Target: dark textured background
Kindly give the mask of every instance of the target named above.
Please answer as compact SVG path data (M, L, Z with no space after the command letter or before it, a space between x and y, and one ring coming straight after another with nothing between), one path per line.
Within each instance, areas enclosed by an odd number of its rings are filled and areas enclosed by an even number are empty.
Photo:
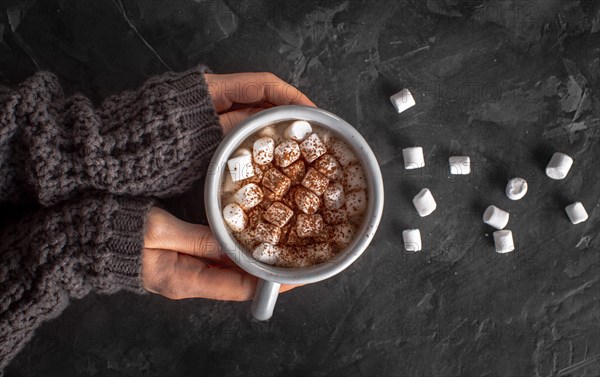
M262 324L251 320L248 303L227 303L202 300L170 301L154 295L89 296L73 303L60 317L44 325L6 371L8 376L266 375L559 376L600 376L599 270L600 116L600 2L592 0L390 1L161 1L39 1L2 1L0 8L0 80L15 83L41 68L56 72L69 90L83 92L98 101L109 94L134 87L152 75L168 70L183 70L203 61L216 72L271 71L299 87L322 107L344 117L368 139L380 162L385 181L386 207L380 228L370 248L350 269L327 281L308 286L281 296L272 320ZM494 253L491 231L480 219L484 208L491 203L509 211L517 250L507 256ZM204 221L200 183L195 191L169 201L172 212L189 221ZM542 171L555 149L569 153L576 161L566 180L552 182ZM419 218L410 200L423 187L431 188L439 207L430 217ZM403 168L401 147L423 145L428 167L408 173ZM515 203L506 199L503 192L506 179L518 174L531 184L526 198ZM448 177L446 163L451 154L469 154L475 169L470 176ZM409 226L422 229L424 251L407 255L401 247L401 230ZM417 107L396 115L387 97L406 86L416 95ZM583 202L591 218L585 224L571 225L562 208L576 199Z

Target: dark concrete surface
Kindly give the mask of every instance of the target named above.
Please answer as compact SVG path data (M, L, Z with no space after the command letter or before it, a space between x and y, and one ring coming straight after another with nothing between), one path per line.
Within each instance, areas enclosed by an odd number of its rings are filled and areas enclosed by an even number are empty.
M385 180L386 206L380 229L367 252L351 268L330 280L298 289L280 297L273 319L265 324L252 321L248 303L230 303L202 300L170 301L155 295L89 296L73 303L60 317L43 325L6 371L6 376L180 376L228 375L443 376L600 376L599 270L600 188L600 2L592 0L303 1L244 0L240 1L112 1L2 1L0 7L0 80L14 84L39 69L55 71L70 91L81 91L97 101L112 93L135 87L150 76L168 70L183 70L203 61L216 72L271 71L304 90L317 104L349 121L366 137L378 157ZM484 208L491 203L509 211L517 250L507 256L494 253L491 230L480 221ZM194 191L167 202L172 212L189 221L205 222L200 183ZM576 161L566 180L551 181L542 170L554 151L569 153ZM430 187L439 207L430 217L419 218L410 201L422 187ZM420 171L405 172L400 148L423 145L428 166ZM529 192L522 201L510 202L503 194L506 179L519 175L529 180ZM417 105L403 114L395 113L387 97L406 86L415 94ZM446 158L454 154L470 155L474 172L468 176L449 177ZM425 249L414 255L402 251L401 229L420 227ZM584 203L590 216L587 222L572 226L562 208L576 199Z

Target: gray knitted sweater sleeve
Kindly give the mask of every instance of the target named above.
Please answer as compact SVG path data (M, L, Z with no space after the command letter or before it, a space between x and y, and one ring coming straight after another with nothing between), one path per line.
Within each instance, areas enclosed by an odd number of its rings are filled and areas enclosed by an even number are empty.
M112 193L161 197L183 192L206 171L212 155L222 136L222 130L212 104L204 78L205 67L198 67L182 73L168 73L149 79L141 88L108 98L98 108L94 108L89 99L79 94L65 97L56 76L46 72L37 73L13 90L0 87L0 194L0 201L28 201L34 198L43 205L51 205L81 192L93 189Z
M97 193L88 193L62 204L45 208L0 231L0 333L0 374L12 358L31 337L36 327L44 321L57 316L66 306L70 298L81 298L93 289L98 292L110 293L122 288L142 293L140 270L146 212L153 204L152 200Z

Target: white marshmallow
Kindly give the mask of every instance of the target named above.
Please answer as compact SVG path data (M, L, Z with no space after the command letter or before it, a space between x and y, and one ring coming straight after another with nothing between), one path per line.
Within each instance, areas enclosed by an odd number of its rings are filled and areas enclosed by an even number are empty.
M233 157L237 157L246 155L250 155L252 154L250 150L248 148L242 147L240 148L239 148L234 152Z
M506 194L509 199L514 200L518 200L524 197L528 189L528 185L526 180L522 178L512 178L508 183L506 187Z
M301 143L299 146L301 150L302 154L308 163L311 163L326 153L327 149L320 139L317 134L313 133Z
M496 253L506 253L511 252L515 250L513 238L511 230L499 230L494 232L493 231L493 236L495 245Z
M303 140L312 133L312 127L307 121L299 120L292 123L285 129L284 134L284 138L294 140L299 142Z
M255 162L259 165L264 165L268 164L273 160L274 154L275 144L273 139L269 137L263 137L256 140L253 145L253 157Z
M467 156L453 156L449 158L450 173L454 175L466 175L470 174L471 170L470 158Z
M573 224L577 224L585 221L588 219L588 215L584 207L581 202L575 202L564 208L570 220Z
M402 234L404 243L405 250L407 251L416 252L422 250L422 244L421 237L419 229L406 229L408 230L403 230Z
M490 205L484 212L483 217L483 222L497 229L503 229L507 224L509 220L509 213L500 209L494 205Z
M244 230L247 225L248 219L242 208L236 203L231 203L224 207L222 212L224 220L231 230L235 232L240 232Z
M263 198L263 193L261 188L257 185L253 183L249 183L241 188L235 192L234 197L235 202L245 211L247 211L259 204Z
M287 167L300 158L301 154L300 148L297 142L292 140L288 140L283 142L276 147L274 151L274 155L275 163L279 166L283 168Z
M340 141L336 141L331 147L331 151L330 151L340 164L345 167L351 163L357 161L357 157L351 149L344 143Z
M352 216L361 214L365 212L367 204L367 197L365 191L356 191L346 195L346 207L347 215L351 217Z
M423 150L422 147L413 147L409 148L406 148L402 150L405 165L405 169L414 169L421 168L425 166L425 162L423 154Z
M403 89L403 90L391 96L390 99L395 108L398 113L400 113L408 109L416 104L414 99L412 95L408 89Z
M254 171L252 163L252 158L251 154L245 154L233 158L228 161L228 167L231 177L234 182L240 181L254 176Z
M283 141L283 139L281 135L278 131L274 126L267 126L259 131L257 134L260 137L268 137L274 140L275 143L278 144Z
M553 153L553 155L546 168L546 175L551 178L557 180L564 179L567 175L573 163L573 159L569 156L559 152Z
M350 165L344 170L346 188L350 191L361 190L365 190L367 187L365 176L362 167L358 165Z
M331 240L336 243L340 245L344 245L350 243L354 237L356 230L353 224L347 223L339 224L334 226L333 236Z
M429 189L425 188L419 192L413 199L413 203L419 215L422 217L428 216L430 214L436 209L437 205Z
M345 203L345 196L343 186L339 183L335 183L328 186L324 192L323 197L324 203L326 208L331 209L338 209L342 208Z
M225 174L224 179L223 177L224 181L222 187L222 191L225 193L231 193L235 190L236 186L236 185L233 181L231 174Z
M283 251L282 248L268 243L262 243L255 248L253 252L253 257L257 260L264 263L271 265L277 263L281 256Z
M317 243L306 246L306 251L308 261L313 261L317 263L322 263L329 260L333 257L334 253L330 244L328 243Z

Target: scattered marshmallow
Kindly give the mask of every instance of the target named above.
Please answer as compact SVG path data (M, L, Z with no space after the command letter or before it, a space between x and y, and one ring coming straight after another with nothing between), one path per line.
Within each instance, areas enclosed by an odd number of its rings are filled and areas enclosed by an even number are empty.
M450 173L454 175L466 175L470 174L471 170L470 157L466 156L453 156L449 158Z
M412 95L408 89L403 89L403 90L391 96L390 99L395 108L398 113L402 113L404 111L412 107L416 104L414 99Z
M528 189L528 185L526 180L522 178L516 177L518 178L512 178L508 183L506 187L506 195L509 199L514 200L519 200L524 197Z
M273 139L269 137L263 137L256 140L253 145L253 157L256 164L260 165L264 165L268 164L273 160L274 154L275 143Z
M288 140L283 142L276 147L274 151L274 157L275 163L279 166L283 168L288 166L300 158L301 154L300 148L297 142L293 140Z
M271 224L261 222L256 226L255 231L255 236L256 240L262 243L267 243L275 245L279 242L281 235L281 228Z
M294 213L292 209L280 202L275 202L266 211L263 216L267 221L279 227L283 227L290 220Z
M231 203L223 208L223 216L224 220L231 230L235 232L240 232L244 230L247 225L248 219L241 206L235 203Z
M323 155L328 151L325 146L321 141L319 137L316 133L313 133L305 140L299 145L302 154L309 164L311 163Z
M345 181L346 187L348 191L366 190L367 186L364 171L360 165L349 165L345 170Z
M422 168L425 166L425 162L423 154L423 150L422 147L412 147L410 148L406 148L402 150L404 161L405 169L409 170L412 169Z
M310 124L306 121L299 120L292 123L285 129L284 134L284 138L294 140L299 142L303 140L312 133L312 128Z
M320 198L316 194L309 190L303 187L299 187L294 194L294 201L296 205L300 210L306 214L314 214L319 209L320 203Z
M268 243L262 243L254 249L253 253L253 257L257 260L264 263L271 265L277 263L281 256L283 251L282 248Z
M325 190L323 194L324 205L328 209L336 210L342 208L345 203L345 196L343 186L339 183L335 183L328 186Z
M584 207L581 202L575 202L564 208L570 220L573 224L577 224L585 221L588 219L588 215Z
M497 229L503 229L507 224L509 220L509 213L493 205L489 205L484 212L483 217L483 222Z
M345 143L339 141L335 141L331 147L331 151L330 151L337 160L342 166L346 166L353 162L359 161L356 155Z
M240 181L254 176L254 171L252 163L252 154L244 154L228 160L228 168L230 172L231 177L234 182Z
M422 250L422 244L421 237L419 229L406 229L408 230L403 230L402 234L404 243L405 250L407 251L416 252Z
M315 161L314 166L315 169L325 176L330 179L335 179L339 177L341 170L339 164L335 158L329 154L325 154Z
M304 178L301 183L304 187L314 192L316 195L321 196L327 187L329 183L329 179L323 175L313 168L309 168Z
M551 178L557 180L564 179L567 175L573 163L573 159L569 156L559 152L553 153L553 155L546 168L546 175Z
M511 252L515 250L513 238L511 230L499 230L494 232L493 231L493 236L495 245L496 253L506 253Z
M346 195L346 211L348 216L352 216L361 214L365 212L367 204L367 199L366 192L363 190L359 191L355 191Z
M348 218L347 211L344 209L334 210L326 209L322 211L322 216L325 223L330 224L339 224L348 222Z
M413 199L413 203L419 215L422 217L428 216L430 214L436 209L437 205L429 189L423 188Z
M285 175L279 171L275 168L270 168L264 175L262 180L262 184L267 188L274 192L275 196L283 196L291 186L291 180Z
M323 220L320 214L300 214L297 216L296 227L296 231L299 237L312 237L317 235L320 233L323 226Z

